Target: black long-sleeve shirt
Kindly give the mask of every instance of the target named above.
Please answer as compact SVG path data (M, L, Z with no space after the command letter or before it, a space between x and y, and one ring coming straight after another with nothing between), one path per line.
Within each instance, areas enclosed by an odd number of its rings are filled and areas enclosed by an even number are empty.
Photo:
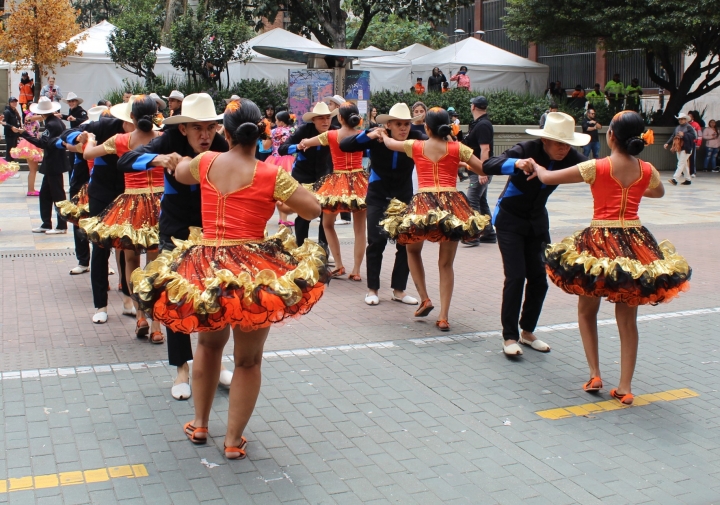
M166 170L165 175L164 192L161 203L161 211L159 223L160 234L165 237L173 237L184 240L188 239L190 226L202 227L201 204L199 185L186 185L179 182L170 174ZM119 159L118 167L121 172L132 172L148 170L154 167L151 163L156 156L176 153L184 157L194 157L201 153L196 153L189 143L186 136L178 129L172 129L153 139L150 143L126 153ZM210 146L210 151L219 152L227 152L229 147L225 139L221 136L216 134Z
M442 72L436 76L432 74L428 79L428 92L440 92L442 89L442 83L448 80Z
M297 154L297 157L293 166L292 175L298 182L305 184L314 183L323 176L332 172L333 168L329 146L319 146L310 148L305 151L298 151L297 146L302 140L312 138L320 134L312 122L301 125L279 148L278 151L280 155Z
M34 136L25 130L21 135L23 138L32 144L44 150L42 163L39 169L40 173L46 175L54 175L61 174L69 170L69 165L67 157L67 153L60 137L66 129L65 125L60 119L53 115L49 115L44 119L45 129L39 138Z
M88 119L87 113L84 108L79 105L74 108L70 109L67 115L63 114L62 119L69 122L71 128L76 128ZM71 116L76 119L73 121L69 121L67 118Z
M546 206L550 194L556 189L558 185L545 185L537 178L529 180L523 171L515 168L515 164L518 159L532 158L540 165L550 170L558 170L573 166L588 159L575 149L571 149L562 161L551 161L544 149L541 139L519 142L501 155L486 160L483 165L483 171L489 175L509 175L508 180L498 200L493 215L493 224L500 230L505 230L525 235L542 236L548 234L549 222Z
M341 150L347 152L359 152L369 150L371 163L368 192L366 199L367 204L386 206L390 198L396 198L408 204L413 195L412 174L414 166L414 161L404 153L390 150L381 142L369 138L366 131L359 134L347 137L340 142ZM425 140L426 136L414 131L410 131L407 139Z
M10 105L6 105L3 112L4 132L5 137L14 136L20 135L12 131L12 127L21 128L22 124L21 118L19 114L16 109L11 107Z

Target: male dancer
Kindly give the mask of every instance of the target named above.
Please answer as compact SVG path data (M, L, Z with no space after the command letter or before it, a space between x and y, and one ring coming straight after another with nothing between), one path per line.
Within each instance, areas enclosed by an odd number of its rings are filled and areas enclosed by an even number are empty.
M224 116L216 113L213 100L208 94L200 93L186 96L182 103L181 112L165 119L163 123L167 125L177 125L145 145L123 155L118 162L118 169L123 172L145 171L158 166L166 167L164 194L161 201L161 211L159 223L160 251L172 250L176 247L172 239L188 240L189 236L189 227L202 227L199 185L189 186L179 183L171 172L183 157L194 157L206 151L225 152L230 148L225 139L216 133L218 122ZM193 359L190 335L176 332L167 327L168 356L170 365L177 367L177 376L171 390L174 399L182 400L191 397L188 361ZM232 374L224 369L221 373L221 384L229 385Z
M590 135L575 133L575 120L569 115L558 112L550 112L547 117L545 129L526 129L527 133L540 138L519 143L499 156L493 157L484 162L483 171L487 174L509 176L505 187L498 200L493 215L493 221L502 258L505 278L501 314L504 341L503 350L506 355L514 356L524 354L518 342L541 352L550 352L550 346L535 337L534 333L548 288L542 254L544 246L550 242L548 214L546 208L547 199L558 186L542 184L537 178L529 179L521 169L532 167L532 160L550 170L557 170L573 166L588 159L571 146L583 146L589 142ZM520 327L523 332L518 332L518 317ZM523 290L526 283L524 304ZM519 315L522 302L522 317Z

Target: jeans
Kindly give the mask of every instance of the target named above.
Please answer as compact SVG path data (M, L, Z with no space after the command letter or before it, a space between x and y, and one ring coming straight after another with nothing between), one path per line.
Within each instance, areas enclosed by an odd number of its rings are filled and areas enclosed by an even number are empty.
M689 155L689 171L691 175L695 175L696 173L696 153L697 149L694 145L692 151Z
M492 176L488 176L488 182L485 184L480 184L478 175L471 172L469 175L469 183L467 197L471 208L483 215L492 216L487 199L487 190L492 179ZM495 238L495 231L491 223L484 230L482 237L484 241L489 239L494 242Z
M673 176L673 179L678 180L679 176L684 174L684 178L688 180L691 179L689 163L688 163L691 153L681 150L680 152L676 153L678 161L676 170Z
M710 148L706 147L706 155L704 165L704 170L714 170L717 166L717 158L720 148Z
M597 160L599 158L600 148L600 142L598 141L596 142L591 142L584 146L583 151L584 156L589 158L590 153L592 150L593 157Z

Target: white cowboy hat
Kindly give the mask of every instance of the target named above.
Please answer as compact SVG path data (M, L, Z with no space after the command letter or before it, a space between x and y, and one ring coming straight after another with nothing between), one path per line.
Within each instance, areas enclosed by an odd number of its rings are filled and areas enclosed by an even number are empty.
M312 111L307 113L303 114L302 118L304 122L309 122L314 118L318 116L323 116L328 115L332 117L336 116L339 111L338 108L331 112L325 102L317 102L314 107Z
M328 96L323 98L323 102L327 103L331 101L340 106L347 101L346 99L339 95L335 95L331 96Z
M184 94L176 90L172 90L169 96L164 96L161 98L168 99L176 99L182 101L183 101L185 97Z
M547 116L544 129L525 129L526 133L539 137L546 138L573 146L586 146L590 141L590 135L575 132L575 122L573 117L567 114L560 112L550 112Z
M82 123L84 125L93 122L98 121L103 112L107 111L109 107L103 106L97 106L90 108L87 112L88 116L88 120Z
M237 95L233 94L230 98L226 99L224 99L225 103L228 104L233 101L240 101L241 99L242 98Z
M52 102L49 98L42 96L39 100L37 104L31 104L29 108L32 113L37 114L43 115L52 114L60 110L61 106L60 102Z
M690 116L688 114L684 113L680 113L677 117L676 115L676 119L684 119L688 121L690 120Z
M82 104L84 100L76 95L74 92L69 92L66 98L62 99L63 102L67 103L71 100L77 100L78 104Z
M206 93L195 93L187 96L183 101L180 115L168 117L162 123L167 125L187 123L194 122L218 121L223 119L224 114L217 114L215 110L215 105L211 96Z
M167 104L164 100L160 98L160 96L155 93L150 93L149 96L154 99L158 106L158 110L163 110L167 108Z
M388 114L382 114L377 116L376 121L379 123L384 124L392 120L407 120L411 121L421 116L413 116L407 104L403 103L396 103L390 110Z
M133 123L132 114L132 107L135 100L142 95L132 95L127 103L123 103L115 105L110 108L110 114L115 117L129 123ZM153 124L153 130L159 130L159 127Z

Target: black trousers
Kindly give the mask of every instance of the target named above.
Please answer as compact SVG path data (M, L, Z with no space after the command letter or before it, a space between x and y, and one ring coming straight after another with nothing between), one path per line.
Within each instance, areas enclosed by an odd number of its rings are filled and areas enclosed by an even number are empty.
M73 224L73 231L76 257L79 265L86 267L90 265L90 249L89 242L86 235L79 226ZM88 170L86 164L83 171L83 164L79 164L75 166L70 178L70 198L76 196L84 184L88 182L89 178Z
M505 278L504 282L501 315L504 340L518 340L519 336L518 323L522 330L531 332L535 330L548 288L548 284L542 256L542 248L550 241L549 232L542 236L524 235L506 230L496 229L497 239L502 258ZM525 293L525 298L523 303L523 289Z
M17 147L19 136L15 134L5 134L6 142L6 149L5 160L9 162L16 161L11 157L10 152L11 149Z
M304 219L299 216L297 216L295 220L295 232L297 245L301 246L308 237L309 231L310 221ZM318 243L327 244L327 241L322 221L324 214L323 212L320 217L321 217L321 221L319 224Z
M90 273L94 304L95 308L107 307L108 303L108 293L110 286L108 279L108 263L112 250L100 247L93 243L90 261ZM90 216L96 216L106 208L111 202L90 197L89 200L89 208ZM120 253L119 259L120 269L119 276L123 294L130 296L129 288L124 273L124 254Z
M380 275L384 250L387 244L387 237L383 234L379 223L383 218L388 205L377 205L367 204L367 230L368 244L366 249L367 267L367 285L369 289L376 290L380 289ZM396 244L395 260L391 278L391 288L403 292L407 286L407 282L410 272L407 257L407 251L404 245Z
M39 194L39 200L40 216L42 220L42 228L52 229L52 213L55 202L59 202L67 199L64 189L64 183L63 174L44 174ZM57 213L57 229L67 229L67 222L61 218L59 213Z
M190 336L191 335L173 331L170 327L166 327L167 339L168 360L170 365L178 367L183 365L193 359L193 355ZM162 235L160 235L160 241L159 248L160 252L165 251L170 251L176 248L170 237Z

